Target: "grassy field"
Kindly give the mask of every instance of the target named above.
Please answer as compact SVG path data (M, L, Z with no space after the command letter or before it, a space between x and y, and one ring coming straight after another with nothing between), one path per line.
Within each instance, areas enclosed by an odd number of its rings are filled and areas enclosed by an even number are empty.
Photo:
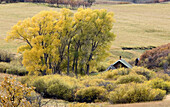
M158 46L163 44L170 43L170 29L169 24L170 26L170 3L166 3L168 4L137 4L115 5L104 5L106 4L95 5L90 8L95 9L106 9L110 11L114 12L115 16L114 17L116 21L112 30L117 36L110 49L111 55L107 60L111 63L118 59L118 56L122 55L121 56L126 59L129 60L140 56L144 51L138 50L122 50L121 47L129 47L150 46ZM18 45L19 47L22 43L18 41L9 42L9 43L5 42L4 39L6 37L6 33L10 30L10 28L14 25L20 20L22 20L28 17L31 17L37 13L43 10L59 10L58 8L54 8L46 6L41 4L23 3L15 3L13 4L0 4L0 49L6 50L12 52L16 52Z

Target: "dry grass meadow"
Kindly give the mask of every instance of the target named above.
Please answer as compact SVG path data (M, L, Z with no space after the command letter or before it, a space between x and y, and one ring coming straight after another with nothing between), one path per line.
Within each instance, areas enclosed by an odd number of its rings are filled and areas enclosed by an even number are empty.
M95 9L106 9L109 11L114 12L115 16L114 17L116 21L112 30L117 36L110 49L111 55L107 60L105 60L111 63L118 59L120 55L124 58L128 60L133 59L140 56L144 51L140 50L122 50L121 47L130 47L151 46L158 46L163 44L170 43L170 26L169 28L170 22L170 3L165 3L163 4L133 4L115 5L101 4L95 5L90 8ZM15 25L18 21L32 16L43 10L54 10L59 11L59 8L49 7L43 4L21 3L15 3L11 4L0 4L0 49L6 50L12 52L16 52L18 46L22 45L22 42L16 41L12 41L7 43L4 39L5 38L7 33L13 25Z

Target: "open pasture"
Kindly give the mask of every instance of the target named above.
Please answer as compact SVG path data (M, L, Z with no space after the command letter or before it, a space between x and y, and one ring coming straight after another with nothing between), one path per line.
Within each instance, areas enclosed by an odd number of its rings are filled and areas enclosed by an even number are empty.
M137 4L115 5L108 5L104 4L94 5L90 8L95 9L106 9L109 11L114 12L114 19L116 20L114 26L112 30L117 36L110 49L111 55L107 60L111 63L118 59L118 56L122 55L121 56L126 59L132 59L140 56L143 51L139 50L123 50L120 48L125 47L130 47L151 46L157 46L165 44L170 42L170 3L164 3L160 4ZM60 8L49 7L43 4L21 3L16 3L12 4L0 4L0 49L6 50L11 52L15 52L17 51L17 47L21 45L23 43L19 41L12 41L7 43L4 39L6 37L6 33L10 30L10 28L14 25L19 21L32 16L43 10L54 10L58 11L59 9Z

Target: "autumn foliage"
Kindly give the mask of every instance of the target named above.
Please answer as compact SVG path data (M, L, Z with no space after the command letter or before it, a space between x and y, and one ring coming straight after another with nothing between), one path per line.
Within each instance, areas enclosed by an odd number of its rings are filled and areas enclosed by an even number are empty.
M15 80L17 79L12 79L8 77L5 77L3 82L1 83L0 88L0 105L4 107L19 107L17 106L26 107L31 107L31 105L29 101L27 101L26 97L28 97L32 94L30 93L33 92L33 88L29 87L29 88L25 85L23 85L19 82Z
M115 36L111 31L114 22L113 17L113 13L108 12L105 10L100 10L84 9L80 8L77 12L73 14L69 9L63 9L59 12L55 11L43 11L39 13L31 18L28 18L22 21L20 21L14 26L13 26L6 39L9 40L13 40L18 39L26 43L18 48L18 52L21 52L23 55L23 64L29 72L29 74L44 75L53 73L57 73L61 74L63 71L67 70L68 76L71 71L77 75L78 73L85 74L89 74L90 71L94 69L98 66L100 61L104 60L107 55L107 52L109 49L111 41L113 41Z
M170 64L170 43L168 43L168 44L160 46L151 50L149 50L142 54L140 58L141 62L141 66L142 65L148 68L162 68L166 69L165 68L167 69Z
M78 78L62 75L62 76L57 74L53 75L40 76L36 77L28 76L21 78L21 82L26 83L30 86L32 86L36 87L36 91L41 94L45 97L49 98L50 97L59 99L63 99L69 101L88 102L104 102L108 101L111 103L130 103L148 101L162 100L166 94L170 93L170 81L169 83L170 77L166 74L162 74L160 77L160 74L156 74L155 72L142 67L135 67L131 69L118 69L111 71L104 72L94 76L83 76Z

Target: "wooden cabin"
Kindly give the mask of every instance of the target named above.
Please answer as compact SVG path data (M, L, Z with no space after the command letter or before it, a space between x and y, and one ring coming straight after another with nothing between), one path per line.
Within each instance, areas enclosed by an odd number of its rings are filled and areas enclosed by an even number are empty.
M127 62L123 59L122 60L120 55L120 59L113 64L112 64L105 70L107 71L113 69L111 70L121 68L123 67L124 68L132 68L132 66Z

